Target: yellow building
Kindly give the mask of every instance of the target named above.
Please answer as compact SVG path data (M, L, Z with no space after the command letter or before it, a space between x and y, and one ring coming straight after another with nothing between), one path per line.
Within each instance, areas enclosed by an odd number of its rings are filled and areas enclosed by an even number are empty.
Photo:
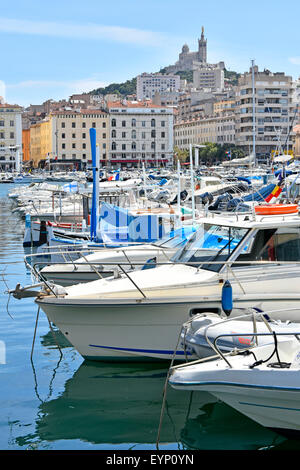
M30 144L31 158L33 162L34 167L38 167L40 161L52 156L52 131L51 120L44 120L32 125L30 128Z

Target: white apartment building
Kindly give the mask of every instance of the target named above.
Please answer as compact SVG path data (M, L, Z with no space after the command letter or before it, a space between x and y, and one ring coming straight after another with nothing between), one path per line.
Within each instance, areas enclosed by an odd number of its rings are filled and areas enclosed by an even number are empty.
M167 166L172 165L173 161L173 109L153 104L149 102L130 102L125 100L122 102L116 102L108 103L109 116L110 144L108 155L109 163L114 167L137 167L144 163L146 167Z
M258 156L269 155L281 146L281 151L285 151L292 148L293 133L290 132L293 118L293 94L292 77L287 76L283 73L271 73L268 69L260 73L256 65L254 71L255 107L255 151ZM254 126L253 114L252 67L249 72L243 74L239 79L236 94L236 144L241 147L247 152L252 152L253 148L253 124Z
M218 65L214 65L206 64L205 65L199 64L199 66L193 70L193 87L197 89L209 89L214 92L218 91L222 91L224 88L224 71L222 67Z
M22 108L17 105L13 105L2 103L0 106L0 169L5 171L8 170L15 170L19 171L22 151L22 122L21 118L22 114Z
M160 94L164 93L168 91L171 92L178 91L180 88L180 75L168 75L152 73L153 74L143 73L137 77L137 81L136 92L138 100L152 99L157 93Z
M97 109L81 109L75 110L73 109L68 111L65 110L51 113L52 129L52 153L51 158L62 164L72 163L76 164L78 168L85 168L91 166L92 158L91 153L89 128L96 128L96 140L100 150L100 161L103 166L107 163L107 155L109 144L109 131L108 127L109 121L107 112Z
M223 145L224 143L235 145L235 118L234 114L224 116L216 116L202 119L176 123L174 126L174 146L175 146L182 150L189 149L190 144L195 145L203 145L209 142Z

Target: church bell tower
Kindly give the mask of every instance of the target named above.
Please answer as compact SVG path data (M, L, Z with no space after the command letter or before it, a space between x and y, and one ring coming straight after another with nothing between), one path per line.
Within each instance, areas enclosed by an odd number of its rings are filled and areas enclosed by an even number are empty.
M198 39L198 61L203 63L207 63L207 41L204 37L204 28L202 25L202 28L201 39Z

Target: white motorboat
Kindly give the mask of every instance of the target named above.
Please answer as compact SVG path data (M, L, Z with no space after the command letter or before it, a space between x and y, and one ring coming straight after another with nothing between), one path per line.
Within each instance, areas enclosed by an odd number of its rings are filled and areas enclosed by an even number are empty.
M139 270L82 284L66 287L56 296L50 289L36 300L48 317L62 332L80 353L83 357L97 360L116 359L171 359L176 351L176 358L184 358L184 349L176 350L176 343L182 324L197 313L206 312L222 313L221 298L224 281L229 278L233 289L233 303L235 308L259 306L264 311L294 307L291 318L285 318L282 310L274 319L299 321L300 315L299 269L300 251L300 219L296 213L288 216L255 216L207 217L200 228L169 263L145 270Z
M250 331L246 334L238 331L236 335L241 336L253 335L258 338L263 335L268 337L269 342L254 346L246 350L233 351L226 355L222 353L215 343L213 348L217 355L216 359L208 358L172 368L169 378L169 382L173 388L183 390L195 390L208 392L261 425L283 434L295 434L299 436L300 428L300 325L293 325L293 328L288 328L280 333L273 331L266 333L254 333Z
M47 265L40 270L40 275L46 280L63 286L67 286L91 281L106 277L113 276L115 271L120 269L117 265L128 264L123 268L129 271L141 268L141 264L145 264L144 269L150 266L152 267L159 263L169 262L172 257L196 230L196 227L184 226L184 228L176 230L154 243L132 245L130 246L121 246L117 248L100 249L90 254L82 255L80 251L78 253L79 257L71 263L67 261L69 252L66 252L66 261L65 263ZM63 252L60 252L61 257Z

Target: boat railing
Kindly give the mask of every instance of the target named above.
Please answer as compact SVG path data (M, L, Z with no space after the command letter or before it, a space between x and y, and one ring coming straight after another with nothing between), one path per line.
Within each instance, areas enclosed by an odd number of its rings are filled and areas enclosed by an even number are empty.
M145 300L147 297L142 288L133 280L128 272L132 269L132 265L142 268L146 266L145 262L132 261L120 262L110 262L102 261L98 263L93 263L86 259L86 262L76 263L76 259L71 261L74 266L82 266L87 265L98 274L99 278L103 278L102 277L97 268L108 266L114 267L114 277L120 277L120 272L122 272L130 281L142 296ZM300 261L255 261L239 261L232 260L221 262L232 274L234 278L239 285L245 295L245 291L237 277L232 270L232 264L237 265L242 265L246 266L253 265L257 266L284 265L300 265ZM49 281L46 281L39 267L42 265L57 265L70 264L70 262L65 263L59 262L53 262L39 261L35 263L31 263L27 261L27 257L31 257L36 255L26 255L24 259L25 264L35 278L45 283L48 287ZM168 266L178 265L195 267L197 270L201 269L201 264L199 268L199 262L180 262L171 260L164 262L154 262L153 267L169 265ZM202 265L221 265L219 261L207 261L202 263ZM216 272L214 273L219 276L219 283L225 282L226 275ZM48 254L58 255L62 253L53 252ZM82 257L82 251L79 252ZM129 267L129 269L125 269L124 267Z
M295 331L275 332L272 328L268 320L272 314L290 311L299 311L299 308L290 308L288 309L278 309L266 312L258 312L253 309L251 310L253 311L239 316L235 316L231 318L227 318L222 321L207 326L204 331L205 338L210 347L217 354L187 362L186 363L171 367L172 370L219 358L224 360L231 369L232 366L228 358L247 351L249 351L257 345L257 338L268 336L274 338L274 335L279 336L293 336L300 342L300 331ZM208 336L208 331L215 327L226 324L233 321L244 320L249 317L252 319L253 327L253 331L245 333L223 333L215 337L212 342ZM216 343L222 338L228 338L232 339L234 337L241 338L245 337L247 338L252 337L249 346L241 348L233 347L231 351L224 353ZM269 332L257 332L257 328L256 321L264 322L268 331ZM194 320L192 319L182 325L184 329L185 327Z

